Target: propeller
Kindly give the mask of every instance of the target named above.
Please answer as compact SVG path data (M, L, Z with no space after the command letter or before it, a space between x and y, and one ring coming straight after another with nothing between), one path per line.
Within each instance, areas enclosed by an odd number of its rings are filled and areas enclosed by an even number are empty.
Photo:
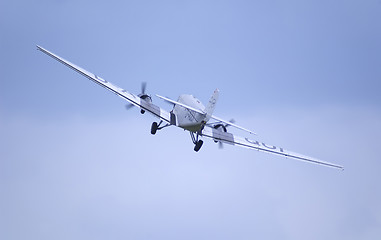
M147 84L146 82L142 82L141 85L141 93L137 96L144 100L151 102L152 102L152 100L150 96L145 93ZM130 109L135 106L134 105L130 103L131 104L126 104L126 106L125 106L128 111ZM144 113L144 111L145 110L140 110L143 111L142 113Z
M131 104L126 104L125 107L127 110L132 109L130 108L134 107L134 105L130 103Z
M235 123L235 120L234 119L230 119L229 122L233 124ZM230 126L229 124L226 124L225 127Z
M142 82L141 87L141 94L145 95L145 92L147 83L146 82Z

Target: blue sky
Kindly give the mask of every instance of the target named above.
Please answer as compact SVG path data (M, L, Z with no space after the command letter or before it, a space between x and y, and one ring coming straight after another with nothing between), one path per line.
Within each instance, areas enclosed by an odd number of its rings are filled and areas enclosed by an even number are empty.
M379 186L381 165L378 151L381 134L381 46L381 2L376 0L349 1L114 1L81 1L0 1L0 84L0 239L105 239L334 239L374 239L381 235L381 193ZM147 92L175 98L182 93L191 93L206 103L215 88L220 88L220 97L215 114L226 119L235 118L238 124L256 131L260 140L311 156L344 165L346 170L340 171L231 146L219 150L217 145L206 139L200 152L195 154L188 134L177 128L168 128L153 136L148 132L154 117L140 114L137 109L126 111L122 100L36 50L37 44L132 92L139 93L141 81L148 82ZM171 107L154 97L154 102L166 109Z

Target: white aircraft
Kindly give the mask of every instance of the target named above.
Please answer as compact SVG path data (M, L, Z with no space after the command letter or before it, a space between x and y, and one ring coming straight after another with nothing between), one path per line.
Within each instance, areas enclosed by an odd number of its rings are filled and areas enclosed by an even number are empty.
M156 96L174 105L173 109L169 112L153 104L151 96L147 95L145 91L146 86L143 82L141 93L137 95L130 93L122 88L118 87L96 75L87 71L37 45L37 49L98 84L131 103L127 107L135 106L141 109L141 113L149 112L161 120L159 123L153 122L150 132L154 135L157 131L169 126L176 126L189 131L194 145L194 151L198 152L203 144L203 141L198 138L203 137L207 137L212 139L221 146L224 143L241 146L265 152L322 165L344 170L342 166L312 158L288 151L283 148L261 142L247 138L237 137L227 131L227 127L231 126L253 134L255 134L253 131L246 129L235 124L233 120L227 121L213 115L214 110L219 96L219 89L215 90L206 107L194 96L184 94L179 96L177 101L158 95Z

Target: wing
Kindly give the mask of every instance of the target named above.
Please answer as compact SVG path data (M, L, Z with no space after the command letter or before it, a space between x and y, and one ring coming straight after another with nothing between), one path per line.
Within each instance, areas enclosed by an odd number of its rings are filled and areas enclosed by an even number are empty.
M170 123L170 115L168 112L153 104L144 100L137 96L109 82L94 74L87 71L87 70L83 69L68 61L58 56L39 46L37 46L37 49L63 64L81 74L87 78L98 84L133 104L134 105L143 109L148 112L149 112L163 120Z
M234 145L237 145L261 151L283 156L292 158L298 160L309 162L326 166L340 169L345 170L342 166L327 162L323 161L310 157L288 151L280 147L275 146L266 144L262 142L257 141L246 138L238 137L230 133L221 131L213 128L205 127L202 131L201 135L207 137L211 138L215 140Z
M257 135L256 133L252 131L237 125L233 123L222 119L218 117L212 115L211 118L217 120L218 122L222 122L230 126L233 126L234 127L250 133L251 134Z

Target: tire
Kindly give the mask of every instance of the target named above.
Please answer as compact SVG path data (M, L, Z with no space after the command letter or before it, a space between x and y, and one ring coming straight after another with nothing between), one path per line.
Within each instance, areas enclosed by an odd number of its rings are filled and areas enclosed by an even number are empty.
M156 134L158 127L158 126L157 122L153 122L151 128L151 134L154 135Z
M196 144L194 148L194 151L198 152L202 146L203 145L203 141L201 140L199 140Z

